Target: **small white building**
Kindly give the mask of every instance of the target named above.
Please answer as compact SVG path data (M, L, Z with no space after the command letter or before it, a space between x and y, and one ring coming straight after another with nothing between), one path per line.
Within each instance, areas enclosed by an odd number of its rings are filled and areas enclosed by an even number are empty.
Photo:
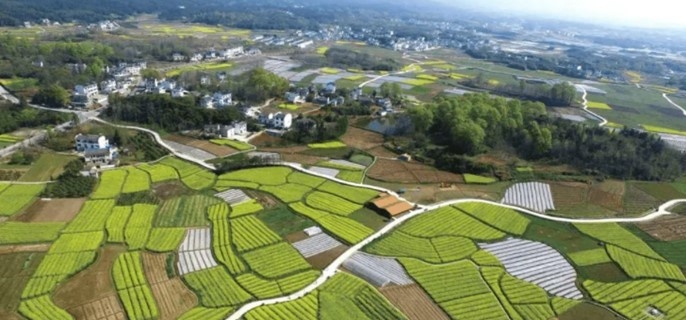
M78 152L84 152L90 150L96 150L109 149L110 145L109 141L105 136L101 135L87 135L79 134L75 136L75 147Z
M304 49L314 44L315 43L311 40L307 40L309 41L305 41L298 44L296 46L301 49Z
M86 163L93 164L108 164L112 163L116 156L116 151L112 149L99 149L97 150L87 150L83 152L83 157Z
M222 56L225 58L229 58L236 57L240 56L244 54L244 48L241 46L239 46L239 47L227 49L222 53Z
M218 92L214 94L212 98L214 103L214 107L221 108L231 106L233 103L232 98L232 94L230 93L222 93Z
M78 96L82 96L90 98L98 93L98 88L96 84L90 84L86 85L76 85L74 90L74 94Z
M172 54L172 61L177 62L185 61L186 57L183 55L179 53L176 53Z
M293 116L289 113L285 113L279 112L274 115L273 120L273 127L279 128L288 129L292 126L292 122Z
M286 101L289 103L295 103L293 104L304 103L305 101L305 97L301 96L299 93L291 92L287 92L285 96Z
M177 88L173 90L171 94L173 98L180 98L184 97L190 93L182 88Z
M248 132L247 128L247 124L244 120L240 122L235 122L230 125L206 125L204 128L205 134L215 136L222 138L232 139L240 136L241 137L247 136Z
M102 93L108 94L113 92L117 90L117 83L114 79L111 79L103 81L100 84L100 89Z

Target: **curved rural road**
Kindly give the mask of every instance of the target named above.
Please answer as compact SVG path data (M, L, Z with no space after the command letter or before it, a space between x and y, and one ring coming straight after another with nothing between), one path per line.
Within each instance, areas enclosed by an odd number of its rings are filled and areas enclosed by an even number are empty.
M415 217L439 208L461 203L476 202L493 205L516 210L523 213L552 221L574 223L616 223L621 222L628 223L643 222L652 220L662 216L671 214L668 209L679 203L686 203L686 199L678 199L667 202L660 206L657 211L646 216L635 218L580 219L573 219L550 216L519 207L481 199L457 199L427 206L418 205L416 209L394 220L373 234L348 249L323 270L321 275L311 284L297 292L287 296L251 302L243 306L230 315L226 320L241 320L245 314L252 310L261 306L282 303L295 300L303 297L325 283L330 278L335 275L341 265L354 254L370 243L407 221ZM358 186L395 194L393 191L378 187L362 184L352 183L307 170L298 165L290 163L284 163L283 165L317 176L349 185Z
M684 116L686 116L686 110L679 105L674 102L668 97L666 93L663 93L662 96L672 105L677 108L681 110Z
M589 110L587 96L587 92L585 88L581 86L575 86L583 91L582 101L583 99L583 110L592 115L598 119L602 121L601 122L598 126L603 127L608 124L608 120L594 112Z
M216 168L214 166L194 157L178 152L173 148L163 141L160 135L156 132L152 130L145 128L133 126L121 125L114 124L101 119L97 117L90 117L91 120L112 126L120 128L142 131L151 134L154 138L156 142L162 146L167 149L173 154L178 157L188 161L192 162L210 170L215 170Z

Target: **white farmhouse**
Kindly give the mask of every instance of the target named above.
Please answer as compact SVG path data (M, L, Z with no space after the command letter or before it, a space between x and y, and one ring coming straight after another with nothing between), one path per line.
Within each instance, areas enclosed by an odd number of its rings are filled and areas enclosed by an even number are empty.
M215 107L221 108L231 106L233 103L232 98L232 94L230 93L222 93L218 92L213 95L213 100Z
M75 86L74 93L75 95L89 98L97 94L98 92L98 88L96 84L90 84L86 85L79 85Z
M79 134L75 136L76 151L83 152L88 150L92 150L109 149L110 145L109 140L105 136L99 135L87 135Z
M230 125L206 125L204 128L206 134L220 137L221 138L233 139L239 136L242 137L248 135L247 124L244 120L240 122L235 122Z
M274 115L273 120L273 126L277 128L289 129L292 125L292 121L293 117L290 113L285 113L279 112Z

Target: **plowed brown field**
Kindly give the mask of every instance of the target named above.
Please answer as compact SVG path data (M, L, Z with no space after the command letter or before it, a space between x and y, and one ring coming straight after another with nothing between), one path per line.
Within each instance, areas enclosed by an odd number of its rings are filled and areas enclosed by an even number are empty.
M380 289L380 292L393 304L411 320L446 320L450 319L440 307L433 302L423 289L416 284L401 286L391 286Z
M160 319L176 319L182 314L194 307L197 303L197 298L194 293L187 288L181 280L177 277L171 279L167 277L166 268L166 254L159 254L143 253L144 268L147 280L151 286L154 298L160 311Z

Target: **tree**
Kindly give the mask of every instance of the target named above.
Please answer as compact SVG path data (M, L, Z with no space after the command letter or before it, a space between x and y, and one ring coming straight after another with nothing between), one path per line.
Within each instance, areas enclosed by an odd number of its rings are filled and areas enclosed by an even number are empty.
M35 103L44 105L51 108L66 108L69 104L69 94L66 89L57 84L53 84L41 88L38 93L34 96L33 101Z
M434 114L428 106L419 106L415 107L409 108L407 112L411 119L414 126L415 131L423 133L428 131L433 124Z
M162 74L158 71L155 69L148 68L141 71L141 77L144 79L157 79L159 80L164 78Z

